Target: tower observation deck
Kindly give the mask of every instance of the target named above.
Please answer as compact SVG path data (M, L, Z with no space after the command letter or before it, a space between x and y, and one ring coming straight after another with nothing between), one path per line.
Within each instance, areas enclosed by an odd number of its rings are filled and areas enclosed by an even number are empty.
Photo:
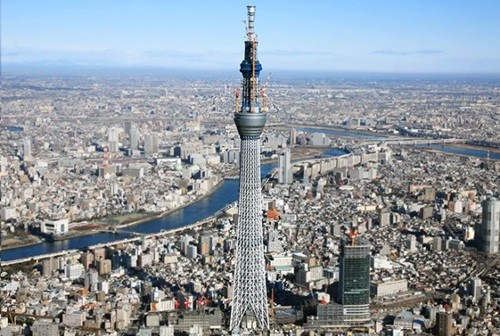
M266 115L261 107L261 99L258 79L262 67L257 58L257 38L254 32L255 6L247 6L248 19L247 23L244 58L240 65L240 71L243 77L242 86L241 105L238 106L238 94L234 118L241 140L240 169L240 177L238 211L239 215L236 230L236 265L234 275L234 294L231 311L230 328L234 334L239 334L239 328L256 331L268 330L269 325L265 270L261 204L260 155L260 136L266 121Z

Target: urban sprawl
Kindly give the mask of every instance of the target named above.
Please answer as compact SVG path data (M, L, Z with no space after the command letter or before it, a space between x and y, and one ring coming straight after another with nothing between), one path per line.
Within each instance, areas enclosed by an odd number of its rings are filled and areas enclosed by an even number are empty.
M263 181L261 202L271 335L500 335L500 161L492 157L500 152L499 82L475 79L383 80L340 79L320 80L283 80L277 74L263 75L268 120L261 139L261 162L274 165ZM61 77L3 76L0 129L0 209L2 253L91 234L131 231L128 239L97 245L80 251L60 252L50 256L18 256L24 262L2 259L0 287L0 336L23 335L195 335L228 334L238 213L235 201L200 222L176 230L134 235L134 224L148 222L210 197L229 179L237 178L241 143L233 120L238 80L189 80L154 77L86 76ZM464 150L463 156L443 152L440 145ZM483 157L467 156L471 148L489 152ZM335 155L326 155L335 147Z

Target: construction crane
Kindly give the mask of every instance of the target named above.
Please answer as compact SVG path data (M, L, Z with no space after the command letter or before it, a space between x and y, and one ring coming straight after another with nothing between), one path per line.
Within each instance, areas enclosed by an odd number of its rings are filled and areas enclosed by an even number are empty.
M266 82L262 87L261 92L262 102L262 106L263 112L267 112L268 111L267 102L267 87L271 76L271 72L269 72L267 78Z
M274 293L274 289L275 288L271 289L270 308L271 308L269 312L269 316L272 318L276 317L275 316L275 306L274 302L275 300Z
M358 236L359 233L358 232L355 228L351 227L347 235L349 235L348 236L350 240L351 246L355 246L355 240Z

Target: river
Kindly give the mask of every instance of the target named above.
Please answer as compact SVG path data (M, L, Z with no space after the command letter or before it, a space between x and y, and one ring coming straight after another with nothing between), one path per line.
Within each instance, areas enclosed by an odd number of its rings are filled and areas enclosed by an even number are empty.
M486 149L478 149L448 145L434 144L429 145L422 144L415 147L429 148L438 151L450 154L460 155L484 158L488 156L488 150ZM389 138L390 136L374 134L367 134L352 132L345 130L326 129L304 128L297 128L297 130L309 133L321 133L343 137L349 137L373 141L381 140ZM492 151L489 154L490 159L495 160L500 160L500 154ZM394 138L401 139L408 139L410 138L398 136Z
M417 145L417 147L428 148L433 150L442 152L450 154L461 155L484 158L489 155L490 159L495 160L500 160L500 153L494 152L488 152L488 150L476 149L465 147L459 147L447 145L432 144L430 145Z
M0 126L0 130L4 130L4 129L11 132L16 132L16 133L24 131L23 130L23 128L18 126Z
M181 227L189 225L202 220L213 215L227 205L237 200L239 180L225 180L222 186L209 196L184 208L178 210L162 218L156 219L126 228L128 231L148 234ZM111 242L129 237L126 233L113 234L109 233L95 233L97 234L88 235L55 242L45 242L33 245L5 250L1 252L1 260L6 261L62 251L74 249L84 249L92 245ZM481 157L487 157L487 151L448 146L434 145L424 147L431 147L436 150L453 154L467 155ZM379 138L383 136L365 135L344 131L311 129L307 129L308 132L321 132L341 136L362 137L368 140ZM278 164L274 163L267 163L262 165L261 173L261 177L265 176ZM339 156L346 153L338 149L328 149L325 153L326 156ZM500 154L496 153L491 153L490 158L500 160Z
M211 195L199 201L172 213L162 218L156 219L126 228L126 230L148 234L181 227L189 225L201 220L214 214L219 210L236 200L238 193L238 180L225 180L222 186ZM130 237L125 233L116 234L108 233L98 233L89 235L52 242L46 242L34 245L6 250L2 252L2 260L6 261L20 258L24 258L37 255L52 253L64 250L77 249L83 249L91 245L110 242ZM272 168L267 165L263 165L262 171L266 173Z
M329 129L304 128L297 128L298 131L309 133L322 133L330 135L333 135L341 137L348 137L361 139L368 140L374 140L385 139L389 136L374 134L372 134L353 132L345 130Z
M199 201L172 213L162 218L156 219L123 229L133 232L145 233L146 234L159 232L163 230L173 229L189 225L202 220L214 214L221 209L237 200L238 192L239 180L225 180L222 186L209 196ZM75 249L84 249L89 246L97 244L111 242L129 237L126 233L115 234L109 233L98 233L89 235L52 242L45 242L34 245L10 249L2 251L2 260L5 261L68 250ZM261 176L264 177L276 166L276 163L268 163L262 165Z

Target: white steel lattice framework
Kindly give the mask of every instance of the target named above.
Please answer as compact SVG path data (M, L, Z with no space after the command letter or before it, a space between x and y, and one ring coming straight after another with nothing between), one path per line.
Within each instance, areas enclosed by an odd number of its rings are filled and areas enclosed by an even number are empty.
M232 303L230 327L234 334L239 333L240 328L250 329L263 331L269 329L269 324L265 269L261 201L260 152L260 136L266 121L266 115L261 107L260 100L260 95L257 90L258 86L258 77L262 68L257 59L257 42L253 32L255 10L255 6L248 6L248 16L247 39L245 43L245 57L241 64L240 68L243 78L241 108L237 103L234 118L241 140L239 204L239 213L236 231L236 266L234 274L234 295Z
M260 209L261 199L260 160L260 139L242 139L240 178L239 213L236 235L237 239L236 248L236 269L234 275L234 295L231 314L231 330L238 329L244 319L248 326L255 324L260 329L267 329L269 324L268 319L268 309L266 289L264 252L262 224L262 213Z

